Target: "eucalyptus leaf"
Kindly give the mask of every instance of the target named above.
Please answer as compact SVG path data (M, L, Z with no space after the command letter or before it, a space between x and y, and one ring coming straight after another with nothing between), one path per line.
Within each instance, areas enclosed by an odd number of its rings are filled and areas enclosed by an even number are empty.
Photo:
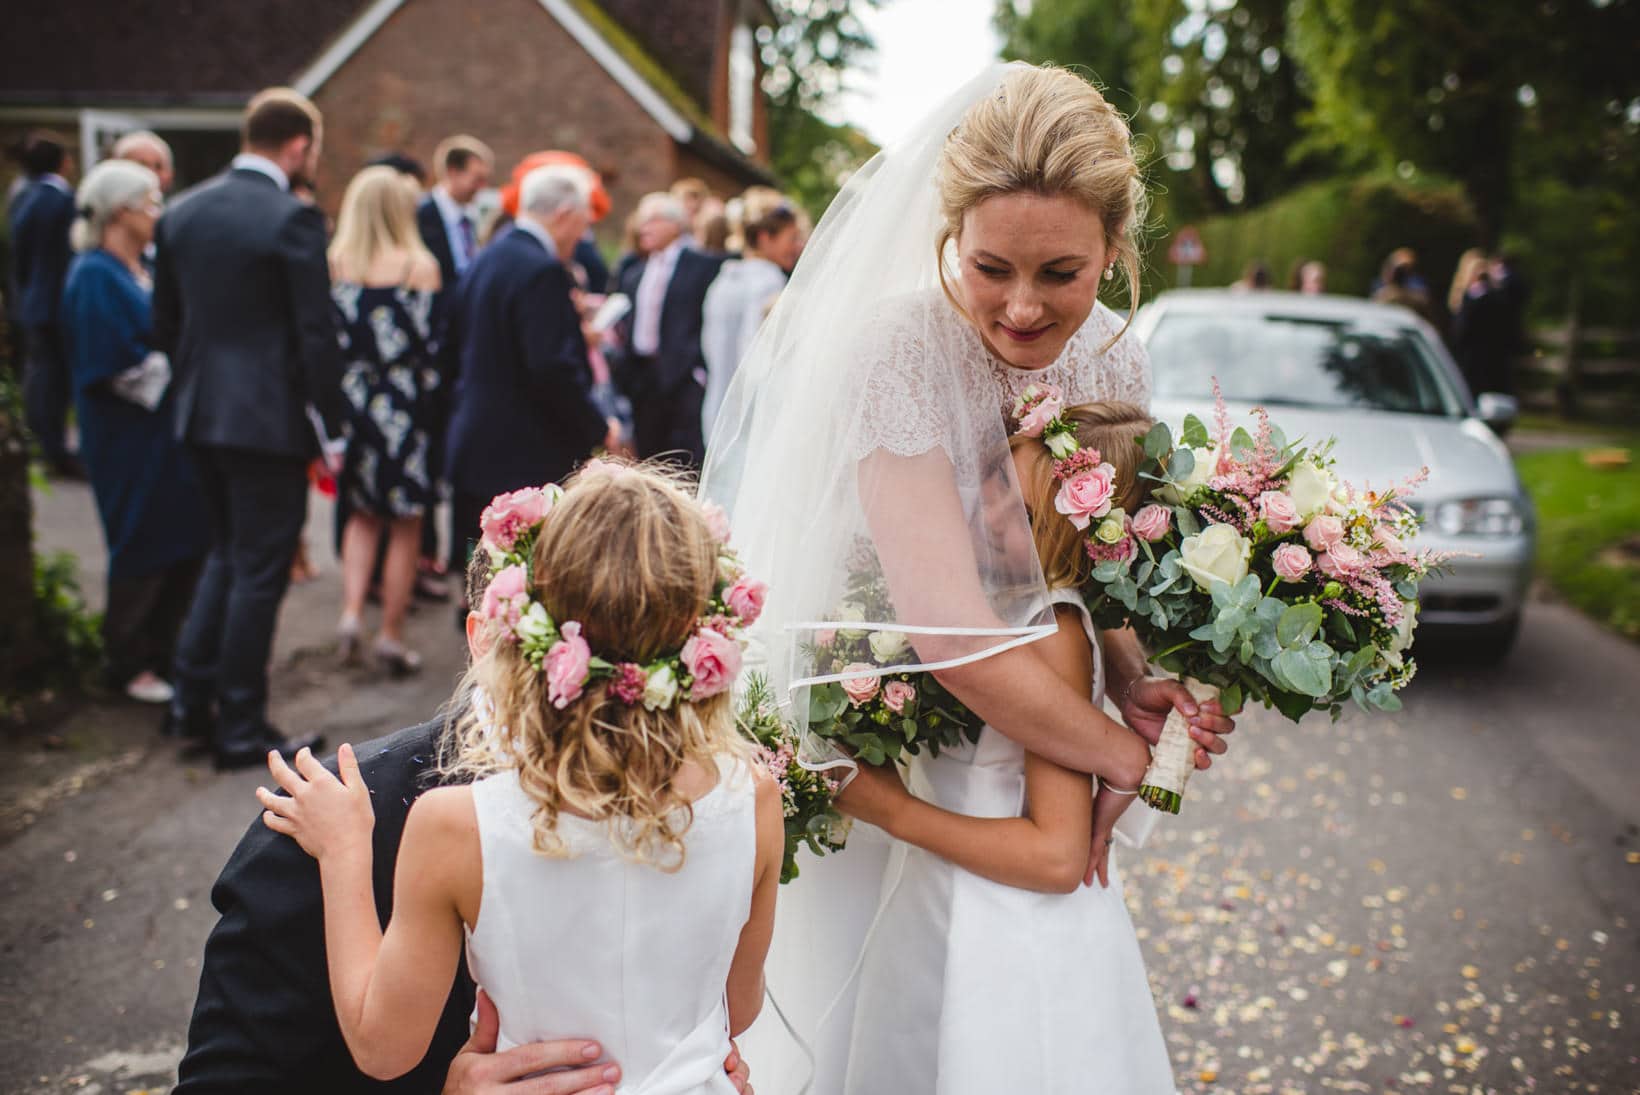
M1191 449L1181 448L1174 451L1167 461L1167 471L1169 478L1175 481L1183 481L1191 475L1195 467L1195 457Z
M1173 511L1176 525L1182 538L1197 535L1201 532L1201 525L1194 511L1182 506L1174 506Z
M1154 460L1160 460L1173 446L1169 427L1163 422L1156 422L1146 434L1142 442L1143 449L1146 456Z
M1311 602L1289 606L1283 611L1277 625L1277 637L1282 646L1289 647L1308 642L1321 626L1324 610L1318 605Z
M1183 421L1182 430L1180 439L1182 444L1194 448L1209 448L1211 444L1211 437L1205 424L1195 414L1187 414Z

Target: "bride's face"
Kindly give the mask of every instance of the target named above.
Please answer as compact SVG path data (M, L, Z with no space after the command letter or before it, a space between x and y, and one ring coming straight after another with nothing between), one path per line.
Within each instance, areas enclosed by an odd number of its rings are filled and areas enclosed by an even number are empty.
M1037 369L1051 364L1094 307L1108 254L1100 215L1072 198L1012 192L987 199L966 212L956 246L961 271L955 289L990 351L1016 368Z

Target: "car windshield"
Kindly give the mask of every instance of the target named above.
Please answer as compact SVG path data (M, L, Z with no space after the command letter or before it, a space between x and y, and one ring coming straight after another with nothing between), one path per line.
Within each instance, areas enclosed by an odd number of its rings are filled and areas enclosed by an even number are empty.
M1253 313L1231 314L1172 310L1161 315L1147 345L1153 365L1155 395L1163 398L1198 399L1209 395L1216 376L1227 400L1260 404L1372 409L1403 413L1447 416L1460 413L1458 398L1444 377L1432 350L1415 330L1368 329L1332 319L1276 316Z

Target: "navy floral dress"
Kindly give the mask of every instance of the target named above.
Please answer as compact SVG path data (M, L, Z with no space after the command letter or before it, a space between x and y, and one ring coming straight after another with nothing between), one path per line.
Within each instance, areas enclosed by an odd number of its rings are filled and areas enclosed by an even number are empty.
M398 287L369 287L339 281L331 288L345 364L342 389L350 408L350 433L339 489L353 510L388 519L413 517L427 513L435 503L433 451L440 380L437 364L432 292Z

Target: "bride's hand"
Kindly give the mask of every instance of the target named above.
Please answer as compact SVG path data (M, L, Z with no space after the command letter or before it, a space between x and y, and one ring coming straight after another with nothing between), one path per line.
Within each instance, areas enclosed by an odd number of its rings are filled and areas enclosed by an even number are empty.
M1122 698L1119 707L1124 722L1153 745L1159 740L1167 716L1175 707L1190 719L1190 734L1197 746L1194 759L1196 769L1207 769L1212 763L1210 754L1224 754L1228 745L1221 738L1234 731L1235 723L1223 711L1217 699L1199 706L1180 682L1164 678L1145 677L1135 681Z
M894 819L904 804L912 798L902 780L897 766L890 764L875 766L861 763L855 776L835 800L837 807L858 820L892 832Z

